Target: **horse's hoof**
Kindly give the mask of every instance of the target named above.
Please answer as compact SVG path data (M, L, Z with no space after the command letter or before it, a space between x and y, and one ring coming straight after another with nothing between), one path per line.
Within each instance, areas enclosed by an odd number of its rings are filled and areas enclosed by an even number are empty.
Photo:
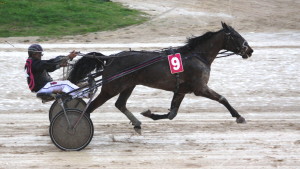
M238 123L240 123L245 124L246 122L245 118L244 118L241 116L237 118L236 121Z
M135 132L139 134L140 136L141 134L141 126L134 126L134 128Z
M140 114L146 117L151 118L152 113L151 112L150 110L147 110L143 112Z

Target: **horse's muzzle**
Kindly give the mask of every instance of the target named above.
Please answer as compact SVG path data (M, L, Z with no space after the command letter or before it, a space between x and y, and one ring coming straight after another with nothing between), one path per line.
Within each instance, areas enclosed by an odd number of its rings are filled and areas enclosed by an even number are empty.
M245 49L247 50L244 50L243 54L242 52L242 58L245 59L246 59L252 56L253 51L254 52L252 48L249 46L249 47Z

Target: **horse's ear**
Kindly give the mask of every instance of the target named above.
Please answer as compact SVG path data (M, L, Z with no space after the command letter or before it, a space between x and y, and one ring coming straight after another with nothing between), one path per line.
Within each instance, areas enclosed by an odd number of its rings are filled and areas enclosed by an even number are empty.
M223 27L226 33L230 33L230 27L224 22L220 22L222 23L222 27Z
M222 24L222 26L223 28L228 30L229 28L225 22L221 22Z

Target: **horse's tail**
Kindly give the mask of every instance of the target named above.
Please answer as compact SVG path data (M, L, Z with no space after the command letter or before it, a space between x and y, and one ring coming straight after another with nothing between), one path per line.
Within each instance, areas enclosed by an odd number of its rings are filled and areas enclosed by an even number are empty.
M106 56L102 54L96 52L92 52L85 55L88 56L93 56L91 57L83 57L78 60L74 65L68 77L68 80L75 84L76 84L81 80L85 78L88 74L94 70L99 71L101 71L104 67L104 63L105 59L100 56Z

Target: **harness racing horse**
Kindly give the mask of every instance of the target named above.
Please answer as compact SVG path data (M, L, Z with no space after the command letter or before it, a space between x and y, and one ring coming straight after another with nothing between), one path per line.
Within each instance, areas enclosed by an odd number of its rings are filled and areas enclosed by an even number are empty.
M100 93L91 103L87 108L86 113L90 113L113 97L119 94L118 98L115 105L122 113L124 113L131 122L136 132L141 133L141 122L127 109L126 105L127 101L136 85L142 85L150 87L174 92L173 98L171 102L170 112L162 115L152 114L149 109L141 114L154 120L167 119L172 120L177 114L180 105L186 94L193 93L197 96L202 96L217 101L225 106L233 117L235 117L237 123L246 123L246 121L229 103L226 98L212 90L207 85L210 75L211 65L218 54L220 50L226 50L242 56L242 58L247 59L252 55L253 51L244 38L231 27L222 22L222 29L216 32L208 32L201 36L190 38L184 46L178 47L171 50L153 51L125 51L109 56L104 56L96 58L92 58L82 57L74 66L73 70L70 74L69 79L71 82L76 83L83 78L96 67L103 67L103 85ZM175 75L170 73L170 69L167 54L181 53L182 61L184 71ZM121 76L123 71L127 72L130 68L134 69L146 61L157 57L160 56L163 58L156 61L141 69L137 69L128 74ZM113 76L119 77L109 81ZM102 54L97 53L101 56Z

